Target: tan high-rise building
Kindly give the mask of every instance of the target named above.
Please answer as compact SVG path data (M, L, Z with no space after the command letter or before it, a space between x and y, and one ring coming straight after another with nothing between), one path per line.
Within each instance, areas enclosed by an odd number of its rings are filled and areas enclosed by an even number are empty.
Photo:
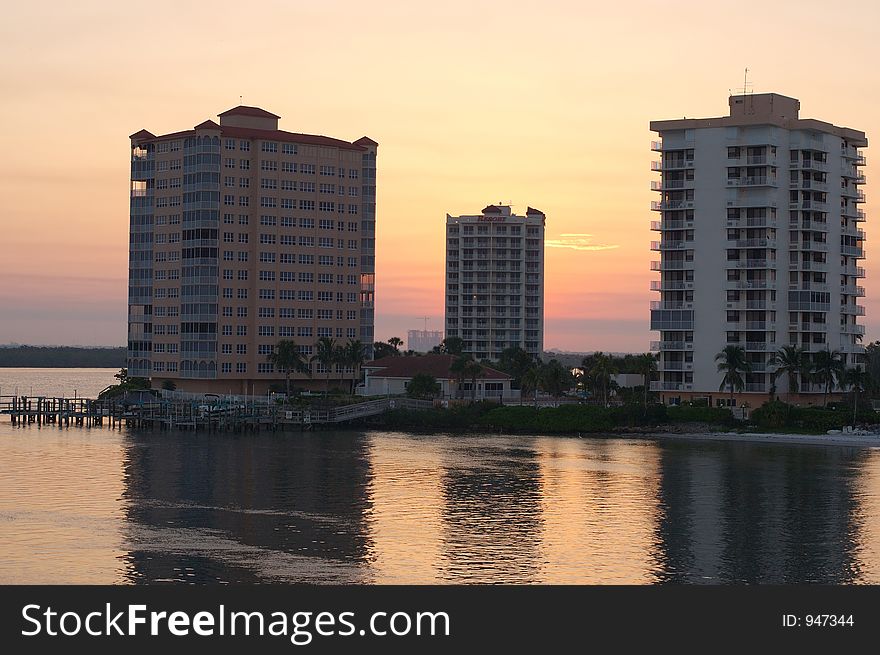
M279 116L256 107L239 106L219 114L220 124L207 120L190 130L157 136L143 129L132 135L128 366L130 375L153 378L154 388L171 379L179 389L223 393L265 393L270 384L285 378L267 359L279 340L294 340L307 360L313 358L319 338L328 337L341 347L358 339L368 348L373 344L375 247L376 142L364 136L355 142L278 130ZM354 369L345 364L324 365L311 361L312 376L297 375L299 386L348 385Z

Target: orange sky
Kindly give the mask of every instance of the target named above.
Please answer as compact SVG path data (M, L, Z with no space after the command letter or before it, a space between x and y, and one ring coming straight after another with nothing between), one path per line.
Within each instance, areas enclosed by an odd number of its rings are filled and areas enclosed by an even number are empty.
M745 65L756 92L777 92L801 99L801 115L880 134L880 86L869 62L880 61L880 42L874 37L880 9L874 2L850 2L828 22L827 2L771 3L746 0L717 11L712 3L643 0L597 8L584 2L421 2L324 0L318 3L258 0L254 2L22 3L6 7L0 31L0 76L4 99L0 109L0 281L0 343L121 344L125 343L128 207L128 135L143 127L157 133L186 129L243 101L282 115L280 128L353 140L366 134L379 142L376 337L387 338L423 326L419 316L431 315L430 328L443 329L444 214L474 213L490 202L510 201L518 211L531 204L547 213L547 240L570 246L546 248L546 347L573 350L644 351L653 335L648 330L651 231L650 119L724 115L729 90L741 84ZM868 166L867 341L880 337L880 307L873 299L879 262L870 224L879 206Z

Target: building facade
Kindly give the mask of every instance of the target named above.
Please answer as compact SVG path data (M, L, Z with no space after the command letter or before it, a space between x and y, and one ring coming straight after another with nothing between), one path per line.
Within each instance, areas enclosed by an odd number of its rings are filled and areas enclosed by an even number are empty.
M443 339L443 332L438 330L409 330L407 336L407 349L425 353L430 352L434 347L439 346Z
M487 366L482 366L482 373L475 379L462 379L455 371L456 356L444 354L428 354L420 356L390 356L371 361L364 365L365 379L363 385L358 388L358 394L366 396L406 395L409 384L416 375L426 375L434 378L438 385L437 398L447 400L459 399L464 400L490 400L498 402L512 402L521 400L520 390L511 388L512 376Z
M756 407L766 400L774 382L770 360L783 345L803 347L810 354L827 349L839 351L847 365L852 366L865 350L860 341L865 329L857 320L864 314L862 278L864 203L863 147L868 146L865 133L812 119L799 119L799 100L775 94L731 95L729 117L656 121L650 127L663 138L651 145L662 157L651 166L661 177L651 185L661 196L652 206L661 219L651 224L661 237L651 245L661 256L650 267L661 276L650 285L661 297L651 305L651 329L659 331L660 339L651 345L660 353L659 380L651 383L666 403L707 396L716 404L724 403L715 355L728 345L742 346L753 371L745 376L745 390L734 401ZM822 385L802 384L795 402L814 403ZM775 381L777 393L789 393L784 374Z
M364 137L354 142L278 130L279 116L255 107L240 106L219 114L220 122L206 121L189 130L158 136L144 130L131 135L131 180L128 365L130 375L173 381L179 389L223 393L264 393L270 384L284 377L267 359L280 339L295 340L306 359L314 356L316 340L327 336L341 345L356 339L372 345L374 319L376 142ZM354 369L340 364L328 370L312 361L315 382L300 374L303 385L316 384L328 377L338 380L351 379Z
M464 342L464 351L479 359L497 360L504 350L511 347L521 348L538 359L543 352L544 262L544 238L545 216L541 211L529 207L524 217L513 214L509 206L489 205L478 215L446 217L446 290L445 317L446 337L460 337Z

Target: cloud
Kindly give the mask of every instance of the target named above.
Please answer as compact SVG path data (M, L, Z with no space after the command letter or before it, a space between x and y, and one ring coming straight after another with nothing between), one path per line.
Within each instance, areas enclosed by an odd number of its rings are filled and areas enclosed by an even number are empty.
M545 240L545 246L553 248L562 248L583 251L599 251L619 248L619 245L613 244L598 244L592 243L593 239L593 234L561 234L558 238Z

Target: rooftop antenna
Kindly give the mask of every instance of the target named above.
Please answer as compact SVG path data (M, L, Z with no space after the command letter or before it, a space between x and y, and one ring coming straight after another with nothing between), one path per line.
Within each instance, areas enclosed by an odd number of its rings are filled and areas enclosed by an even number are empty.
M421 317L416 317L424 320L424 331L427 332L427 323L430 317L428 316L425 316Z
M243 104L243 96L241 95L239 96L240 100L240 106L244 105Z

